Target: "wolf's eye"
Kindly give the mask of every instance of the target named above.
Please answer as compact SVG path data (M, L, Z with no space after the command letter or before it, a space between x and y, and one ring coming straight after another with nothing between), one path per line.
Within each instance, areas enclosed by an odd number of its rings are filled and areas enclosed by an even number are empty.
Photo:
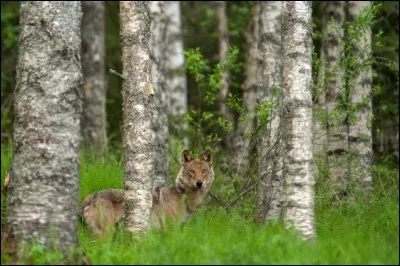
M194 170L190 170L190 172L193 176L195 173L195 171Z
M206 174L206 170L204 169L202 169L202 173L205 174Z

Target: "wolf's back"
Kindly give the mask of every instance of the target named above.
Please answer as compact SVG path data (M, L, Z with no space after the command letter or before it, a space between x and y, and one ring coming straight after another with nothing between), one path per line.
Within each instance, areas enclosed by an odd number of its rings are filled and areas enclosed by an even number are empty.
M86 223L86 218L84 214L86 213L89 208L94 208L96 207L98 202L104 200L110 201L111 203L116 204L122 204L124 196L124 190L122 189L106 189L93 193L88 196L82 201L78 212L78 216L80 220L82 223Z

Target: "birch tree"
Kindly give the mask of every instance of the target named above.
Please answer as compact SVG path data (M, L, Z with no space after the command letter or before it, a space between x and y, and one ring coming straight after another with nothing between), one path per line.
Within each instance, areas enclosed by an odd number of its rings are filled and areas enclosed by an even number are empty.
M357 63L361 66L352 84L349 94L349 100L351 105L359 107L355 115L356 119L354 123L349 123L348 127L350 158L349 170L351 170L350 177L355 178L362 184L371 185L372 181L372 102L371 104L372 70L371 65L364 62L371 54L371 30L369 28L364 31L362 36L355 42L355 51L357 54ZM354 21L363 9L367 9L371 6L369 1L349 1L349 6L348 11L349 15L349 19Z
M100 156L105 154L107 146L106 121L106 108L105 104L106 96L105 65L105 29L104 6L104 2L90 1L82 1L82 9L83 13L82 24L82 69L85 82L83 88L84 97L83 100L82 125L82 131L84 146L96 155Z
M325 9L322 42L322 55L326 60L326 64L323 68L322 79L323 85L326 92L326 111L329 118L327 126L327 145L326 150L329 169L332 183L340 187L345 183L347 176L346 164L348 148L348 138L346 122L346 112L339 104L340 100L343 96L344 91L343 84L343 77L344 73L340 65L341 55L343 50L342 41L344 37L343 25L344 21L344 1L332 1L325 3ZM320 146L325 143L317 143L315 145ZM322 138L321 142L325 139Z
M173 129L171 133L175 134L178 137L184 139L185 147L188 148L188 140L184 133L187 128L187 123L182 123L185 113L186 115L188 109L187 88L187 84L185 68L184 48L182 35L181 14L180 1L165 1L165 13L167 21L166 24L166 49L165 58L166 72L165 83L168 100L168 113L174 118L172 123L170 123Z
M82 80L81 59L81 22L82 14L80 1L63 2L39 1L20 2L20 31L14 107L15 113L13 144L13 165L7 201L7 234L10 240L17 243L36 241L50 249L55 244L67 256L70 248L78 245L77 223L79 160L82 103L81 86Z
M123 138L124 160L124 179L125 197L123 205L123 219L124 225L129 232L142 232L149 226L150 210L152 202L151 195L152 179L154 175L154 141L152 127L153 116L155 111L154 104L154 92L152 88L150 53L149 49L151 22L150 11L148 6L145 2L125 1L120 1L120 31L122 51L123 81L122 93L123 99Z
M217 26L218 38L219 54L219 58L221 63L225 63L227 60L229 45L229 40L227 20L226 9L226 1L216 1L216 10ZM221 87L218 93L219 108L221 115L221 117L229 123L234 123L234 118L232 113L226 104L229 91L229 70L222 72L221 79ZM225 141L227 148L229 154L234 154L233 140L233 136L232 132L227 132L226 136Z
M241 88L243 92L243 104L246 110L239 119L236 130L235 131L234 152L232 160L234 165L234 169L237 171L239 176L245 176L250 163L250 153L251 149L250 138L245 134L254 128L254 121L255 107L257 100L257 74L258 52L259 28L259 18L260 2L254 2L251 9L251 16L246 33L245 34L247 47L246 52L246 65L245 69L246 73L246 78Z
M155 94L155 113L153 123L153 130L155 146L155 153L158 155L154 157L155 168L155 175L152 187L168 183L168 119L167 114L168 106L165 82L165 73L166 33L165 1L151 1L148 3L152 18L151 27L150 50L152 83Z
M258 150L259 177L260 181L257 192L257 219L261 224L265 220L276 220L280 218L281 214L283 195L282 162L282 155L280 123L281 94L282 88L282 62L281 51L282 47L281 36L281 26L282 2L278 1L262 1L261 5L259 25L260 36L259 47L260 60L259 71L259 80L258 95L261 108L271 110L266 114L269 118L267 124L264 119L259 119L258 123L261 128Z
M284 154L283 158L284 170L284 220L287 227L294 227L303 239L311 239L315 238L314 213L314 182L312 170L312 97L311 89L312 77L311 71L312 61L311 51L312 45L311 2L305 1L283 1L282 15L283 87L282 101L283 107L283 130Z

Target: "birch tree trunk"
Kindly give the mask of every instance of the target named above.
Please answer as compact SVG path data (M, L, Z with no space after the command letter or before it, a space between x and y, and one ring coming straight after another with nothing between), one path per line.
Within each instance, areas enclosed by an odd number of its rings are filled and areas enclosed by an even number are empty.
M181 26L181 16L180 1L165 1L165 13L167 18L166 27L166 38L167 42L166 53L166 78L165 83L167 94L169 107L168 108L168 113L173 117L173 121L170 125L172 129L170 133L175 135L175 136L184 140L185 148L188 148L188 139L185 133L188 127L187 123L182 123L184 120L184 116L187 112L188 107L187 90L187 84L185 66L184 49Z
M217 29L219 37L219 56L220 62L226 62L227 60L229 45L229 40L227 20L226 9L226 1L216 1L216 7ZM223 119L230 123L234 123L234 118L232 113L229 109L226 103L229 90L229 71L224 71L226 72L222 73L221 81L222 85L219 91L218 99L219 103L219 108L221 115ZM226 145L228 152L230 155L234 154L233 140L233 136L232 132L227 132L225 140Z
M261 128L260 135L260 141L258 146L259 164L259 177L260 181L257 192L257 218L258 222L262 223L266 220L278 220L281 216L283 196L282 157L282 145L280 125L281 107L282 77L282 54L281 27L282 5L282 1L262 1L261 5L259 25L260 36L259 49L260 56L259 83L258 94L261 105L272 104L272 108L268 115L270 117L268 125L263 125L262 119L257 122Z
M347 151L346 142L347 138L344 121L345 118L343 110L340 114L339 119L333 112L340 96L340 92L343 88L342 84L343 72L340 68L340 61L341 53L343 48L341 44L344 35L343 26L345 16L344 11L344 1L332 1L323 3L324 7L322 35L322 42L320 56L321 65L319 70L318 79L318 84L322 90L318 96L314 111L331 118L331 122L329 126L330 131L328 133L328 123L313 114L313 129L314 167L316 173L319 168L327 166L328 161L327 152L329 152L329 159L331 170L332 179L336 184L341 176L346 175L346 171L341 171L339 166L344 157L344 151ZM314 174L317 178L318 173Z
M82 75L80 54L81 50L81 22L82 14L80 1L61 2L33 1L31 2L21 2L20 15L21 30L20 32L15 94L15 109L12 179L8 190L7 209L7 235L18 243L29 241L37 241L49 248L54 244L67 256L69 248L78 246L77 223L79 160L82 101L81 89Z
M283 61L283 91L282 98L283 110L284 154L283 158L284 168L284 219L287 227L294 227L304 239L311 239L315 238L314 213L314 182L312 170L312 95L311 90L312 76L311 72L312 60L311 51L312 47L311 2L305 1L284 1L282 13L282 39Z
M349 170L351 178L355 178L360 183L366 185L371 185L372 183L372 124L372 103L371 99L372 75L372 69L370 65L360 67L360 71L355 78L353 85L349 93L349 99L351 104L360 106L356 115L357 121L353 124L348 125L350 160ZM371 55L371 31L369 28L360 39L355 42L355 50L358 55L357 58L360 65ZM370 8L370 1L349 1L349 19L354 21L362 9Z
M151 70L152 83L155 94L155 112L153 124L153 130L155 145L155 152L157 155L154 159L155 166L154 168L155 172L153 186L163 185L168 183L168 121L167 112L168 106L165 82L165 69L166 29L165 1L149 1L148 3L152 17L151 28L150 48Z
M259 18L260 2L254 2L252 8L252 12L247 31L245 34L247 47L246 54L246 65L245 69L246 73L246 78L242 86L243 96L243 104L246 110L246 112L242 114L242 119L239 119L234 135L235 139L234 144L234 152L232 160L234 168L240 177L244 177L249 169L250 159L250 154L252 146L250 142L250 137L245 134L254 128L254 121L255 107L257 100L257 74L258 52L259 28Z
M120 16L121 26L120 30L122 50L123 82L122 94L123 98L123 136L124 158L124 179L125 197L123 205L123 222L128 231L135 232L143 232L149 226L150 210L152 202L151 193L152 182L154 174L154 140L153 136L152 123L155 110L153 101L154 93L152 88L151 73L151 65L149 48L151 23L150 11L148 5L143 1L120 1Z
M323 71L323 81L326 88L326 111L329 118L327 128L327 146L326 150L327 154L328 165L331 177L332 184L341 187L346 184L347 174L346 164L348 148L348 139L346 122L346 112L338 105L344 91L343 84L343 71L340 67L340 59L343 48L341 44L344 34L343 30L344 16L344 8L345 2L341 1L332 1L325 4L324 24L322 42L323 55L326 59L326 65Z
M82 124L82 131L84 147L97 156L101 156L105 155L107 146L106 121L106 107L105 103L106 97L105 66L105 29L104 6L104 2L90 1L82 1L82 9L83 13L82 24L82 69L85 83L83 88L84 96L83 101Z

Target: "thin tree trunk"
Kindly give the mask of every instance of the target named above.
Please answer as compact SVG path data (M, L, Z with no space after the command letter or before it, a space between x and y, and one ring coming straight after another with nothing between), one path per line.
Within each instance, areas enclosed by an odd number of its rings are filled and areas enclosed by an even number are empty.
M263 121L259 120L258 123L260 127L260 142L258 146L259 174L260 181L257 192L257 218L258 222L262 223L266 220L278 220L281 216L283 193L282 162L282 152L280 123L282 80L282 54L281 27L282 5L281 1L265 1L261 2L260 20L260 45L259 49L260 53L259 86L258 90L259 100L262 105L272 102L272 108L269 114L269 123L264 126Z
M80 1L63 2L33 1L31 2L21 2L20 15L21 29L19 39L19 47L15 94L15 110L12 178L8 192L7 207L7 217L8 237L16 239L17 243L28 241L37 241L49 248L55 244L67 256L69 248L78 246L77 223L79 160L82 101L81 89L82 75L80 54L81 50L81 22L82 14Z
M397 116L396 120L392 122L394 124L392 128L391 129L391 136L395 136L393 138L392 147L394 151L393 150L394 157L395 155L398 161L399 159L399 116ZM399 98L399 87L395 87L394 98L395 96L398 100ZM399 62L397 62L397 69L399 69ZM397 102L398 104L398 101Z
M326 102L326 88L324 82L326 68L325 61L326 63L326 58L323 46L320 52L320 56L321 64L319 70L317 83L321 88L322 90L317 97L317 99L313 106L313 159L314 167L313 165L314 177L318 179L322 169L328 165L327 154L327 124L325 120L320 118L318 114L323 114L321 115L327 116ZM329 1L324 3L330 3Z
M346 167L342 167L346 164L348 148L348 139L346 122L346 112L338 106L340 98L343 93L343 70L340 69L340 60L342 49L341 43L344 35L343 29L344 17L344 6L345 2L341 1L334 1L330 2L326 2L322 44L323 54L326 59L326 65L324 69L323 80L326 90L326 111L329 118L327 128L327 146L326 150L327 154L328 165L331 177L332 184L341 187L344 185L348 174Z
M342 48L341 41L343 37L344 1L332 1L323 3L324 12L323 16L322 35L322 43L320 53L320 60L321 64L319 69L318 78L318 87L321 90L317 96L317 100L314 106L313 115L313 145L314 167L314 175L317 179L320 173L320 170L328 165L327 149L328 141L328 124L325 119L321 119L317 114L322 115L327 117L327 98L329 101L329 108L331 113L335 106L338 93L341 88L343 73L339 68L340 53ZM333 133L333 142L337 138L335 133Z
M155 94L155 110L153 130L155 145L155 153L158 155L154 157L155 168L155 174L153 183L153 187L169 183L168 172L168 121L167 112L168 106L165 82L166 38L166 26L165 5L165 1L150 1L149 6L152 18L151 27L150 50L152 83Z
M85 82L83 88L84 93L82 119L82 131L84 146L90 152L97 156L101 156L105 155L107 146L106 121L106 107L105 103L106 97L105 66L105 35L104 2L90 1L82 1L82 9L83 13L82 24L82 69Z
M397 158L398 161L399 159L399 118L397 118L397 124L395 140L393 144L394 148L394 154Z
M181 16L180 1L165 1L165 12L167 19L167 29L166 65L166 88L169 106L168 111L173 118L172 123L169 123L172 129L170 133L179 138L183 139L185 148L188 148L188 139L185 133L188 127L187 123L183 123L185 113L186 115L188 107L187 98L187 84L185 68L184 48L182 36L181 23Z
M254 2L252 8L252 14L246 34L246 42L247 46L246 55L246 79L242 85L243 97L243 104L246 110L242 115L242 119L239 119L234 135L235 139L234 143L233 166L239 177L244 177L249 169L250 161L250 154L252 147L250 140L250 136L246 136L246 133L254 129L254 121L255 107L257 100L257 74L258 52L259 28L259 22L260 2Z
M372 103L371 98L372 76L372 69L370 65L362 66L362 69L355 78L353 85L354 84L349 93L349 100L352 105L358 105L360 106L356 115L357 121L353 124L348 125L350 160L349 172L351 170L350 177L355 178L360 183L366 185L372 185L372 159L373 154L372 149ZM371 31L369 28L360 39L355 44L355 49L358 55L357 57L358 61L357 63L361 64L371 55ZM349 19L353 21L357 17L361 10L370 7L370 1L349 1ZM365 104L360 105L365 99Z
M151 66L149 46L150 38L151 20L149 7L145 2L125 1L120 1L120 16L121 26L120 30L122 50L123 82L122 92L123 100L123 135L124 157L124 179L125 197L123 205L123 220L125 228L129 231L134 232L143 232L149 226L150 212L152 202L151 193L152 182L154 174L154 140L153 136L152 123L155 110L154 105L154 92L152 88L151 73Z
M312 170L312 95L311 91L312 77L311 71L312 63L311 48L312 50L311 2L305 1L283 1L282 20L283 80L283 92L282 97L283 111L284 153L283 159L284 167L284 219L287 227L294 227L304 239L315 239L314 210L314 180Z
M229 40L227 20L226 9L226 1L216 1L216 7L217 29L219 37L219 56L220 62L226 62L227 60L229 45ZM234 123L234 118L232 113L229 109L226 103L229 90L229 71L222 72L222 85L219 91L218 99L219 103L219 108L221 115L223 119L230 123ZM231 156L234 152L233 143L233 136L232 132L227 132L225 140L228 152Z

